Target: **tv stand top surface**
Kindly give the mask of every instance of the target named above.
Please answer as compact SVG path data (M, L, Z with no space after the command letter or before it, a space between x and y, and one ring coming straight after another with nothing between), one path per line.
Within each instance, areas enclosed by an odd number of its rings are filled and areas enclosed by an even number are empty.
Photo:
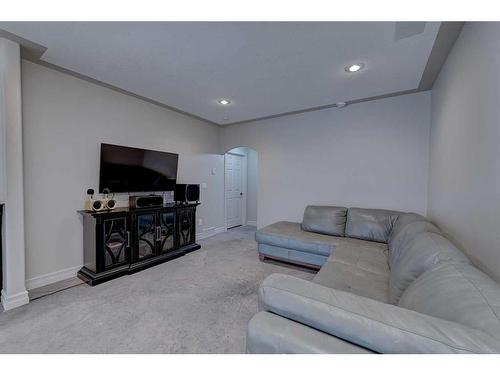
M112 213L119 213L138 212L159 209L166 208L170 208L174 209L179 208L194 207L199 205L199 202L194 202L190 203L169 203L158 206L141 208L119 207L112 210L93 211L83 210L78 210L77 212L82 215L90 215L95 217Z

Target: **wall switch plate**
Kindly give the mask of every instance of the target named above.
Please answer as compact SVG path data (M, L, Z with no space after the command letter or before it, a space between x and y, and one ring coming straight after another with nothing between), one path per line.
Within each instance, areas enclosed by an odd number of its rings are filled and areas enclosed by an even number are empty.
M201 188L207 189L205 188L207 188L207 184L204 182L202 183L201 184Z
M203 220L204 219L200 218L198 220L198 225L201 226L203 225Z
M211 174L214 175L216 175L217 170L215 169L217 168L212 168L211 170Z

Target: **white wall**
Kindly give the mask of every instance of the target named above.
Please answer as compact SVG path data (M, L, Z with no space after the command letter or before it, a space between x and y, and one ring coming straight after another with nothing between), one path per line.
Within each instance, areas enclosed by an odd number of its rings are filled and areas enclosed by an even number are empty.
M180 153L178 179L180 183L207 183L207 188L201 191L202 204L199 208L198 215L203 221L203 227L198 228L208 234L224 226L223 197L223 156L219 154L219 128L215 126L117 92L23 60L22 72L25 179L26 235L26 266L28 286L37 285L47 279L43 275L79 268L82 263L82 221L76 211L82 208L87 187L98 188L99 153L100 142L104 142ZM216 168L216 175L211 174L212 168Z
M430 118L430 92L419 93L357 104L341 109L335 108L243 124L224 127L221 136L221 149L225 151L237 146L249 146L258 152L258 200L257 225L262 227L278 220L301 221L306 204L325 204L385 208L425 213L427 208L428 154Z
M257 202L258 192L257 179L258 155L256 151L250 148L247 148L247 214L247 224L256 225L257 219Z
M432 93L432 115L430 159L429 197L428 214L457 244L463 248L478 266L500 281L500 97L500 50L498 45L500 38L500 23L466 23L435 84Z

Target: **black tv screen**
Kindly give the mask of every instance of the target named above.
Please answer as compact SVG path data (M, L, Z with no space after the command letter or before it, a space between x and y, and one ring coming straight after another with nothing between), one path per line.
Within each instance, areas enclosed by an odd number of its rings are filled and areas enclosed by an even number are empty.
M178 154L107 144L101 144L99 192L103 193L103 189L107 188L113 193L131 192L168 191L174 190L176 182L178 161Z

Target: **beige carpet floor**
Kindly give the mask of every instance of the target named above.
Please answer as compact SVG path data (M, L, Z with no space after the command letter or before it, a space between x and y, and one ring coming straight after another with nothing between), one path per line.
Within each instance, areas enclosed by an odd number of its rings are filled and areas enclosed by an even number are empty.
M312 279L314 275L311 271L278 263L263 263L258 260L253 227L240 227L201 241L202 248L185 256L129 276L122 277L94 287L80 285L36 299L26 306L0 313L0 352L5 353L242 353L245 349L245 332L247 323L257 310L257 291L259 283L269 274L277 272L290 274L306 279Z

